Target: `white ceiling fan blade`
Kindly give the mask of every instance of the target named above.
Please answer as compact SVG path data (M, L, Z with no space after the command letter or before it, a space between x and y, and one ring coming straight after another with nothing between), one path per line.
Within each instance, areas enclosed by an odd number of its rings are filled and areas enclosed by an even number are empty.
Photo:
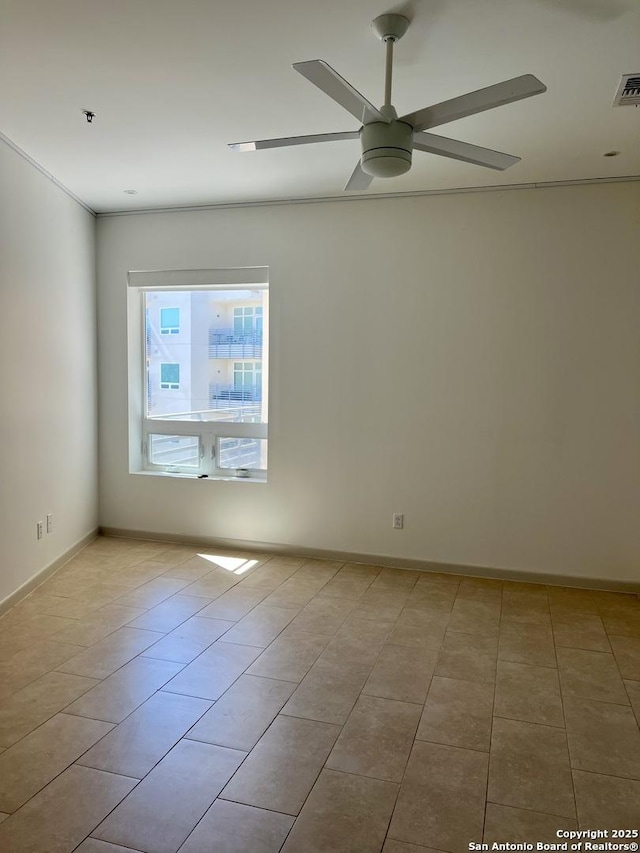
M293 68L345 109L362 124L374 121L387 121L375 107L368 101L331 67L322 60L313 60L292 64Z
M358 131L343 132L310 135L254 141L252 142L232 143L227 145L231 150L244 152L257 150L315 143L338 141L350 139L356 139L360 136Z
M497 107L545 92L547 87L533 75L523 75L437 104L401 117L401 120L411 124L415 131L421 131Z
M356 166L345 187L345 191L362 191L368 189L374 177L362 171L360 160Z
M469 143L451 139L428 133L419 132L414 135L413 150L418 150L502 171L519 162L521 158L478 146Z

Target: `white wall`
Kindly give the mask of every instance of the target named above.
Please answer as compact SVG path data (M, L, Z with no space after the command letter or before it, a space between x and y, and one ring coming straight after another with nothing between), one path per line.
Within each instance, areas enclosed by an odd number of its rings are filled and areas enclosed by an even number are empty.
M97 428L95 270L95 218L0 140L0 363L1 367L0 466L1 497L0 526L0 601L70 550L97 526ZM54 531L38 542L35 524L49 513L54 513Z
M640 182L457 195L103 217L98 220L99 334L101 407L101 525L192 536L225 537L397 557L634 581L640 576L640 243L639 239ZM271 381L269 479L268 485L154 478L128 474L126 270L239 266L269 265L271 288ZM391 530L392 512L405 513L405 530Z

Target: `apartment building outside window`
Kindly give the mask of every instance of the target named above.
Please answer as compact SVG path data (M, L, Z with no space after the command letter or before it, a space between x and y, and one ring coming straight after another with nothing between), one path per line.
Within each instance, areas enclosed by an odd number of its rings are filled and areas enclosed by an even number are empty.
M248 476L257 479L265 479L267 470L268 378L268 289L266 281L258 283L168 288L148 286L140 288L144 349L142 376L142 468L159 472L193 474L210 477ZM130 277L151 275L130 273ZM179 282L177 271L171 271Z

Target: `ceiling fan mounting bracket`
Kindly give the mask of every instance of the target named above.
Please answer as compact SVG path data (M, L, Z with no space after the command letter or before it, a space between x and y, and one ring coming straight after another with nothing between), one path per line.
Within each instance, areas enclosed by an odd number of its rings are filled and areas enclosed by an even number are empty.
M391 41L395 42L401 39L408 29L410 22L405 16L393 13L380 15L372 21L371 28L376 36L383 42Z

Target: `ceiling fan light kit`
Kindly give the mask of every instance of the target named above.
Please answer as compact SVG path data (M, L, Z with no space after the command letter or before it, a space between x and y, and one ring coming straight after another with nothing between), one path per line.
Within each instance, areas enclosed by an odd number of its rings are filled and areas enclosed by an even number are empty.
M418 150L501 171L518 162L520 158L464 142L424 132L433 127L544 92L547 87L532 75L524 75L399 117L391 102L393 54L394 44L405 34L410 21L402 15L390 13L379 16L370 24L374 34L386 45L385 90L384 104L378 109L368 101L330 66L321 60L293 63L293 68L346 110L361 123L361 130L229 144L231 150L244 151L360 138L362 154L345 188L348 192L366 190L374 178L396 177L410 170L413 150Z

